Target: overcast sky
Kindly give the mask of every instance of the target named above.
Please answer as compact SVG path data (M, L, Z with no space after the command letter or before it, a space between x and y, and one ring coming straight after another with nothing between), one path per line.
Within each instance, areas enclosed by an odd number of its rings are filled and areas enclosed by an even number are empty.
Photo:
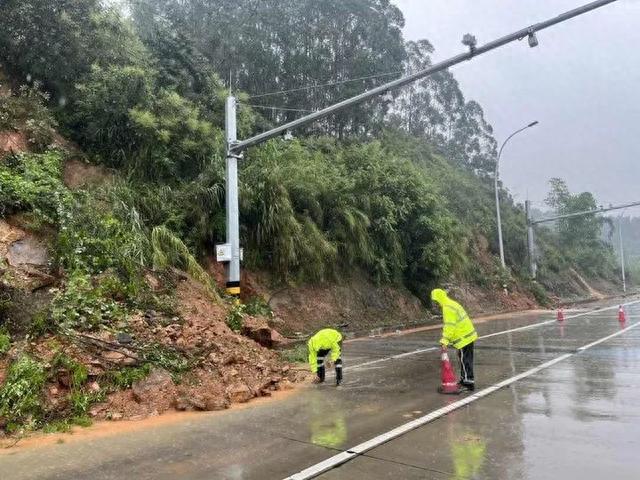
M505 149L501 162L501 178L520 202L528 197L536 203L545 199L550 177L564 177L572 191L592 191L601 204L640 201L640 0L619 0L614 3L539 33L540 46L529 49L526 41L512 44L452 69L468 99L475 99L482 105L500 143L513 131L536 119L541 124L515 137ZM464 33L473 33L481 44L586 3L589 0L394 0L406 17L405 39L428 38L436 48L435 61L460 53L464 47L459 43ZM640 207L626 212L640 217Z

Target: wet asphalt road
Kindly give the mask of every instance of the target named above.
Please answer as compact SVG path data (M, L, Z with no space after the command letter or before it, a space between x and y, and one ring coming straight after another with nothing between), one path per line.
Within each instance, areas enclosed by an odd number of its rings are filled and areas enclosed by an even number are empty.
M331 384L309 388L282 401L214 415L204 414L179 422L113 436L26 449L0 455L0 479L189 479L234 480L271 479L280 480L409 421L462 398L435 394L439 379L439 354L434 350L381 362L385 358L436 345L440 332L432 331L353 342L345 345L345 385L338 390ZM582 352L376 448L318 477L322 479L495 479L597 478L640 479L640 434L640 328L635 328ZM480 390L622 330L615 309L548 324L480 339L476 346L476 379ZM551 314L499 320L477 325L480 336L501 332L553 319ZM628 307L626 328L640 321L640 304ZM352 368L361 363L369 363L366 367Z

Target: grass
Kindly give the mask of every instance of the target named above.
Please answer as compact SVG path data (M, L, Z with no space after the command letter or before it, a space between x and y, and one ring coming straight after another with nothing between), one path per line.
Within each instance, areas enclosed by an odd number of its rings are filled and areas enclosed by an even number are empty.
M11 346L11 338L7 332L3 330L0 329L0 355L6 354L9 350Z
M308 359L308 353L306 344L300 343L291 348L284 350L280 352L282 359L290 363L306 363Z

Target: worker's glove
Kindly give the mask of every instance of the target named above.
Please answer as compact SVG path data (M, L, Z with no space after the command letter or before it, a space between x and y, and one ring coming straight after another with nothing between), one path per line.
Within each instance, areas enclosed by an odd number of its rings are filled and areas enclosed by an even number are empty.
M333 367L334 365L334 364L331 360L327 360L329 361L326 361L326 368L329 369Z

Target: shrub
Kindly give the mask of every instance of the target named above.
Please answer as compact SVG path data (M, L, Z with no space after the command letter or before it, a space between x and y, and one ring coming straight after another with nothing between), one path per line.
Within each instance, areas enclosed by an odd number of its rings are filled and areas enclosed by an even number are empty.
M126 314L126 310L116 302L101 295L99 290L94 287L89 276L81 272L74 272L68 280L65 289L57 293L51 304L51 319L54 325L72 329L87 330L95 330L116 320L124 318Z
M51 224L57 224L59 220L59 209L70 201L70 195L62 180L62 154L58 151L52 150L42 154L20 154L13 157L7 162L0 164L0 214L5 215L26 211L33 212L38 220Z
M529 289L538 303L544 307L548 307L551 305L551 301L546 290L538 282L532 281L529 285Z
M10 367L4 384L0 389L0 416L5 417L7 424L6 431L14 432L21 428L30 429L39 425L43 414L42 395L46 378L45 369L41 363L26 355L22 355Z
M50 98L48 94L40 90L40 84L36 83L32 86L21 86L17 95L12 95L0 98L0 130L7 130L24 131L31 148L38 153L45 150L53 140L54 129L57 124L51 112L46 106Z
M69 271L82 271L94 274L98 274L111 269L129 281L137 277L145 261L148 244L146 236L139 226L117 215L107 203L99 201L85 193L79 193L73 203L67 204L61 213L60 230L57 241L56 250L59 264Z
M228 313L226 320L226 323L232 331L238 332L242 330L243 325L243 321L246 311L246 305L239 303L235 303Z

